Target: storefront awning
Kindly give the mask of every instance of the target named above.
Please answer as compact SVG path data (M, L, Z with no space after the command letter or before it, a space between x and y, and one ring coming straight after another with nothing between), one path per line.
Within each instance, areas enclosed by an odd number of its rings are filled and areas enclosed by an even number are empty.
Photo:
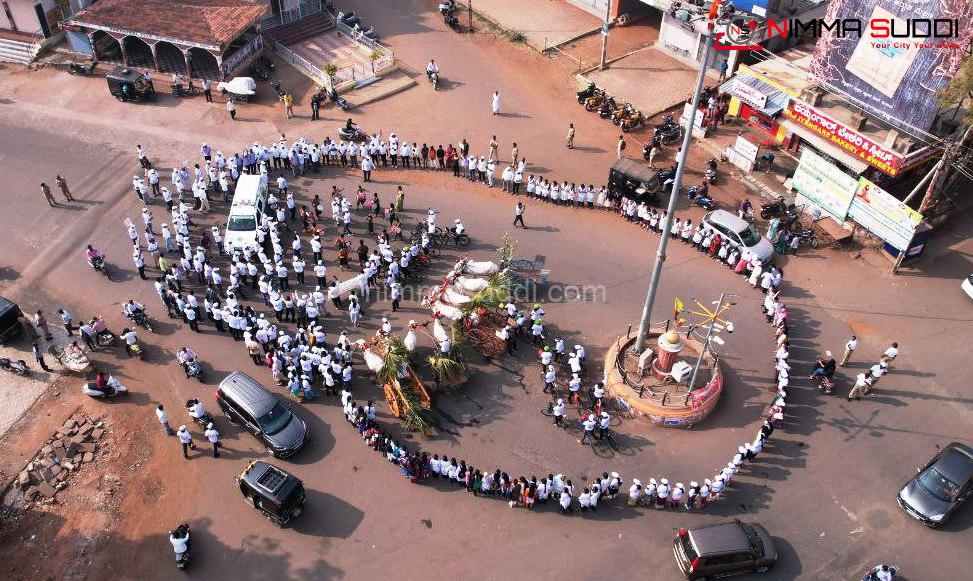
M836 146L824 140L816 134L785 117L779 118L779 124L789 131L797 135L807 142L816 149L840 162L858 174L864 173L870 166L865 162L848 154Z
M769 117L775 117L788 106L790 95L746 73L738 73L735 77L722 84L719 89L722 92L727 92L736 97L756 110ZM742 84L766 96L766 103L759 103L754 101L741 92L736 92L732 90L738 83Z

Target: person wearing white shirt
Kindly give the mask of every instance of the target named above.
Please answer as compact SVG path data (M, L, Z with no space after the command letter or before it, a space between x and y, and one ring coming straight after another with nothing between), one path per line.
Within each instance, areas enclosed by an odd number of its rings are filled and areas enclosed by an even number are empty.
M897 342L893 342L889 348L885 350L881 358L880 363L889 369L891 369L892 364L899 355L900 351L899 351Z
M845 344L844 353L840 362L838 366L844 366L849 362L852 355L857 348L858 344L858 339L856 335L852 335L851 339Z
M207 439L212 445L213 449L213 457L218 459L219 455L219 434L217 430L215 430L213 423L208 423L205 431L204 435Z
M594 414L589 414L582 423L583 430L583 434L580 442L583 446L589 438L593 439L594 435L594 430L597 424L595 420Z

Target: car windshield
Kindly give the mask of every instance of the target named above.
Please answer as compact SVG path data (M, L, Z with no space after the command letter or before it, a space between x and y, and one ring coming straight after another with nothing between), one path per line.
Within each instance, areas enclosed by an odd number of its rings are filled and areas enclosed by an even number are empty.
M266 414L258 418L258 423L263 433L267 435L272 435L282 430L290 421L292 413L278 401L275 406Z
M757 556L763 556L764 552L763 544L755 530L751 527L746 525L740 525L747 537L749 545L753 554Z
M933 467L920 474L917 479L920 486L935 497L946 502L953 502L960 490L960 486L951 480Z
M254 231L256 228L256 219L252 216L230 216L227 228L230 231Z
M688 534L680 536L682 549L688 561L692 562L694 560L698 557L698 554Z
M752 247L757 245L760 241L760 235L752 224L744 230L738 233L743 243L747 247Z

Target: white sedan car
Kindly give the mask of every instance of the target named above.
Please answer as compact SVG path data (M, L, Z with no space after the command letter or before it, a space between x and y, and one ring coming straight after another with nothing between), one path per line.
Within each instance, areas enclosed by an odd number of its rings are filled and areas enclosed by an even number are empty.
M961 284L962 290L973 300L973 273L965 278Z

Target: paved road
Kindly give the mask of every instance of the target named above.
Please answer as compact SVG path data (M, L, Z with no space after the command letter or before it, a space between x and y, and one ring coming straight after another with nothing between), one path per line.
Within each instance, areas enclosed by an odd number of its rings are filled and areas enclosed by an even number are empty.
M837 349L852 331L866 337L859 359L874 359L890 339L904 344L902 363L871 401L853 405L800 386L793 395L795 417L731 497L705 515L666 514L610 508L585 519L542 512L531 514L454 490L410 486L393 467L364 449L330 400L297 410L311 425L313 445L288 465L309 487L309 510L292 529L279 530L253 513L233 492L232 476L262 451L249 436L224 427L228 451L218 462L205 457L183 462L175 442L156 433L148 403L161 401L173 410L189 396L209 395L217 378L234 369L258 371L227 337L198 336L166 320L150 339L146 363L104 359L138 395L110 408L134 441L150 444L154 456L131 478L120 521L105 542L115 550L95 557L95 570L127 577L168 577L163 528L187 519L198 533L196 575L370 578L393 570L408 578L447 578L461 571L483 578L552 575L573 578L644 575L677 578L667 544L675 528L732 517L755 518L769 528L782 544L782 566L767 578L845 579L873 559L900 562L913 578L949 578L965 570L973 511L964 511L944 531L927 531L903 515L894 504L894 491L937 446L970 434L969 372L943 343L968 337L969 306L955 289L954 279L969 262L940 245L941 259L916 276L890 279L878 265L822 253L786 263L796 359L808 361L825 348ZM134 166L133 143L143 140L161 167L194 156L202 140L226 149L285 131L289 136L323 133L303 120L270 120L265 107L247 108L255 121L230 126L220 112L193 101L150 108L127 108L94 93L100 83L41 75L2 77L13 102L0 109L4 167L17 167L1 222L8 233L0 258L21 276L3 289L27 304L69 304L78 314L102 311L114 317L118 301L138 295L158 314L151 287L132 278L122 220L139 212L128 185ZM725 289L742 295L734 317L739 330L726 347L732 385L716 418L691 432L669 432L624 425L642 450L629 458L599 459L557 432L536 412L543 399L531 365L525 389L509 372L484 368L462 395L443 397L440 405L459 422L430 449L517 471L545 473L554 468L589 477L620 465L624 478L665 474L685 481L716 465L751 433L769 385L770 332L756 316L759 299L740 280L678 244L671 252L659 312L667 310L673 296L707 298ZM471 40L443 30L436 16L412 17L418 2L378 2L361 10L416 69L431 54L442 64L447 91L432 96L425 85L355 114L366 126L452 140L470 134L472 143L485 143L491 133L515 135L536 166L600 182L613 145L612 129L587 117L579 121L579 143L592 148L567 157L560 150L561 127L579 112L558 71L544 68L544 59L505 44ZM536 229L516 232L522 255L546 254L556 283L605 285L607 301L589 304L554 302L547 308L555 327L594 346L594 359L638 314L656 239L612 216L531 204L526 219ZM436 174L380 172L375 187L386 199L400 182L407 190L410 209L436 205L446 219L460 214L478 243L473 255L487 258L512 217L510 196ZM47 210L35 184L63 169L89 203L76 210ZM86 240L105 248L124 272L121 283L108 284L85 268L78 250ZM198 350L209 368L206 387L185 382L170 357L187 342ZM330 175L298 184L302 195L327 192L333 183L352 188L357 175ZM489 92L500 82L513 117L491 118L487 113ZM36 95L64 86L66 98L47 108ZM50 151L64 152L52 168L44 167ZM953 249L968 251L966 236L957 236ZM371 388L360 379L355 390L363 395ZM418 313L406 309L396 325ZM379 302L369 314L388 308Z

